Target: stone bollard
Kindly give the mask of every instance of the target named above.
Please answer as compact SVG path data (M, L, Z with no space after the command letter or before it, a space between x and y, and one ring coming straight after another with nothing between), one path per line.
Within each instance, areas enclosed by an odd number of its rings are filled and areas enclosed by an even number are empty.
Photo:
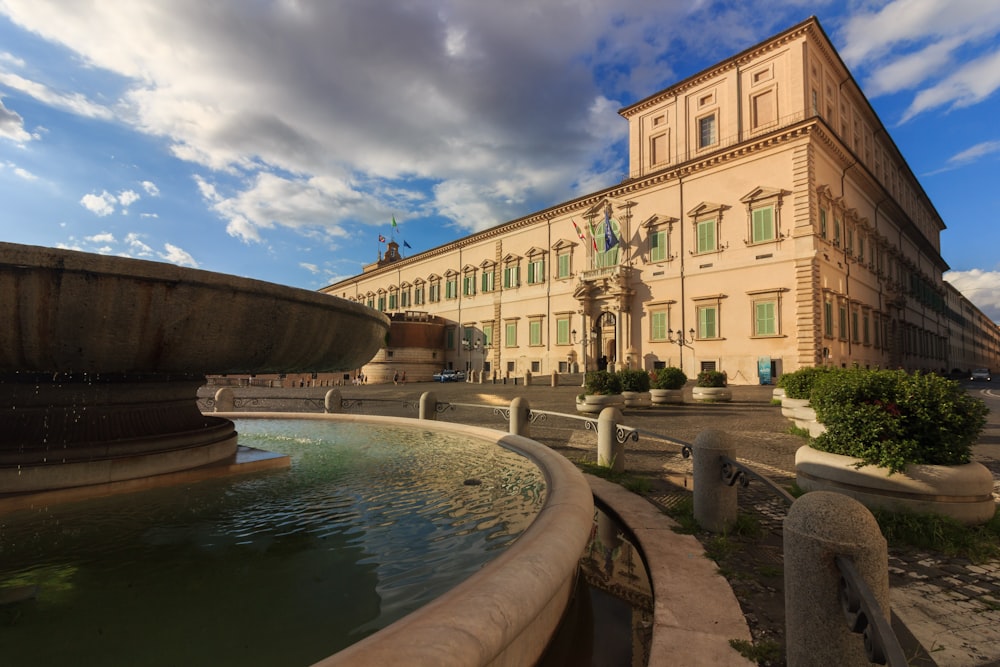
M524 375L523 382L524 386L528 386L531 384L532 374L530 370L526 370Z
M710 429L699 433L692 446L693 492L693 517L700 527L711 532L720 533L728 531L736 522L738 511L736 488L723 480L721 456L735 459L735 449L730 445L728 436L722 431Z
M625 450L624 443L619 443L617 436L617 425L622 419L622 413L615 407L604 407L598 417L598 443L597 462L599 466L609 467L615 472L625 472Z
M436 395L432 392L425 392L420 395L418 417L419 419L436 420L437 410L436 412L437 402Z
M325 394L324 403L324 408L326 413L337 413L341 412L341 401L342 399L340 390L336 389L331 389Z
M224 387L217 390L215 394L215 406L214 411L219 412L230 412L234 411L234 395L232 389L228 387Z
M559 387L559 375L558 371L553 370L551 374L551 387Z
M509 416L509 433L526 437L530 437L530 406L528 400L522 397L516 397L511 402Z
M886 619L890 619L887 544L870 511L851 497L835 492L815 491L803 495L794 502L785 518L783 533L787 666L796 667L807 665L869 665L862 635L850 632L840 600L840 574L833 558L838 555L850 557L877 600Z

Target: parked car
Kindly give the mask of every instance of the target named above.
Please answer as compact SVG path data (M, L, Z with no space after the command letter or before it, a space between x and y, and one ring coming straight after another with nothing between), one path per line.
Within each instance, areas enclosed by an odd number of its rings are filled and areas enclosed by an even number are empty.
M989 369L985 368L977 368L972 371L970 379L973 381L991 381L991 377Z
M441 382L458 381L465 381L465 372L460 370L448 369L443 369L443 370L433 375L433 380Z

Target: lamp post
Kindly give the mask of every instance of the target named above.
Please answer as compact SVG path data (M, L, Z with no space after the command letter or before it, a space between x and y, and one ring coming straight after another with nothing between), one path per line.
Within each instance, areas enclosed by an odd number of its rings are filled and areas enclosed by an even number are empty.
M586 382L586 375L588 371L588 359L587 350L588 340L593 340L596 344L597 334L596 328L589 331L589 336L585 333L581 338L583 362L583 380L581 386L585 386ZM577 332L574 328L571 333L574 346L576 343Z
M668 341L679 345L679 366L680 370L683 370L683 346L691 347L691 345L695 339L695 329L691 328L688 333L688 337L686 339L682 330L668 330Z
M465 337L462 341L463 346L469 353L469 360L467 364L466 375L466 381L471 383L471 375L472 367L471 358L473 349L478 350L479 348L479 340L471 341Z

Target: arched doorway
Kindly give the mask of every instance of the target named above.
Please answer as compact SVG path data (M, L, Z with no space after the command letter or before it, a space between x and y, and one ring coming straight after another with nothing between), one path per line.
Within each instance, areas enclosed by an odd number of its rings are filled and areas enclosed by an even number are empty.
M599 370L607 370L609 364L614 364L617 360L617 320L613 312L604 311L594 319L593 328L597 335L597 345L594 350L597 357L597 365Z

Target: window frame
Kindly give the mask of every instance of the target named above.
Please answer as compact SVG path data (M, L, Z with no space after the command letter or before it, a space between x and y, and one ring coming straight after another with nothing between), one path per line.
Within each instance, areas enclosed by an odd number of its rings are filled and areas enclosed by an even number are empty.
M711 112L700 116L696 120L696 126L697 148L699 151L715 147L719 144L718 119L718 109ZM706 141L706 128L709 135Z

